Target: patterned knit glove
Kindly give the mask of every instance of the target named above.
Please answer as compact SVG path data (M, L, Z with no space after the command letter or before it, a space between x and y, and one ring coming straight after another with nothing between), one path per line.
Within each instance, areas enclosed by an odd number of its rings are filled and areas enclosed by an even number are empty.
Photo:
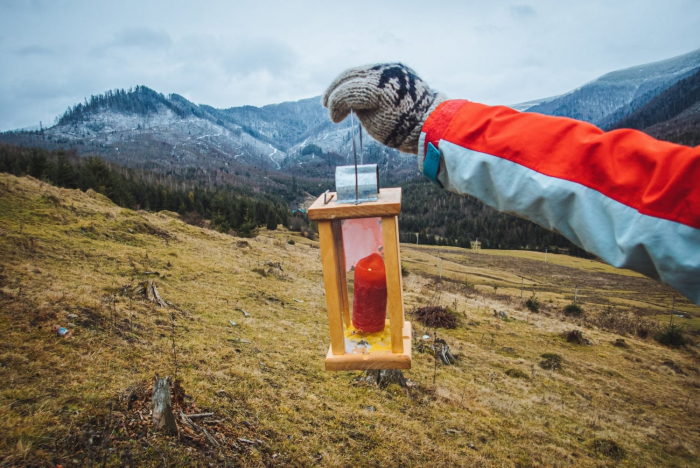
M337 124L347 117L352 108L369 134L378 141L406 153L417 154L419 137L424 123L429 115L446 97L431 90L424 81L419 78L412 69L399 63L388 63L384 64L368 65L349 69L339 75L324 93L322 104L329 109L330 119Z

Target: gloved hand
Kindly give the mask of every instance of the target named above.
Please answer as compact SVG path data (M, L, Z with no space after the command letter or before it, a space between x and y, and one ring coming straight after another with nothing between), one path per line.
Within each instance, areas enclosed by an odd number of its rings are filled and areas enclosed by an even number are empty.
M352 108L369 134L378 141L406 153L417 154L419 137L424 123L431 112L441 103L448 99L443 95L435 92L409 68L399 63L387 63L383 64L369 65L349 69L339 75L323 94L322 104L329 109L330 119L337 124L347 117Z

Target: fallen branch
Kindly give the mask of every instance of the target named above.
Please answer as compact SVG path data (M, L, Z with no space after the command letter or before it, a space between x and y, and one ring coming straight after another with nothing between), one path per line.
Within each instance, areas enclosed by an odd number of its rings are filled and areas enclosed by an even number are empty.
M206 437L212 445L216 447L220 447L220 445L216 440L215 438L211 436L207 430L203 427L197 426L198 427L202 430Z
M252 342L250 341L238 338L231 338L233 339L228 339L228 341L239 343L250 344L252 344Z
M159 294L156 286L153 281L149 280L146 290L147 297L150 301L155 303L162 307L168 308L168 304L161 298Z
M171 302L167 301L165 301L166 305L184 314L187 312L178 307Z
M191 420L189 416L182 412L180 412L180 416L182 421L191 428L200 433L204 435L209 442L211 444L216 447L220 447L220 444L210 435L206 429L198 425Z
M163 460L163 466L167 468L167 461L164 454L157 448L149 442L145 438L141 439L148 445L152 448L158 453L160 454Z
M210 413L190 414L186 415L184 415L190 419L203 418L214 416L213 415L215 414L212 412Z

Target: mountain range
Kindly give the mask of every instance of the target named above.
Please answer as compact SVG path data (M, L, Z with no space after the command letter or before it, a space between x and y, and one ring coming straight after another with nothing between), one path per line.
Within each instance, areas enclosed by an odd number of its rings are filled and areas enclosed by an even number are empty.
M163 95L143 85L127 90L111 90L77 104L58 117L54 126L34 131L13 131L0 134L0 142L49 148L72 147L82 154L96 154L121 165L151 168L197 168L204 171L246 166L261 170L282 171L302 176L331 177L335 165L351 163L353 154L353 138L348 120L339 124L332 124L318 97L260 107L247 106L218 109L208 105L193 103L178 94ZM611 72L563 95L513 105L517 110L582 119L605 129L629 126L643 130L653 125L655 136L673 138L679 128L686 128L682 132L693 134L698 125L700 106L698 87L700 67L700 49L670 59ZM372 162L396 172L417 175L413 158L378 144L363 132L363 153L365 162Z
M262 169L277 170L324 162L327 167L348 163L353 155L351 130L349 119L337 125L331 122L318 97L260 107L248 106L219 109L206 105L197 105L176 94L164 95L143 85L127 90L112 90L75 105L58 118L54 126L36 131L15 131L2 134L0 141L48 148L73 147L83 154L98 154L109 160L128 166L145 165L209 168L218 168L241 164ZM397 151L378 144L363 131L364 154L367 162L387 163L391 159L401 167L406 162ZM356 129L356 145L359 150L359 125Z
M700 69L695 74L681 80L652 99L646 104L615 124L609 129L624 128L629 128L641 130L658 139L669 141L690 146L700 145Z
M620 121L645 105L655 97L662 93L678 82L695 74L700 68L700 48L691 52L661 61L637 66L608 73L563 95L543 100L521 110L551 115L568 117L586 121L604 129L612 128Z

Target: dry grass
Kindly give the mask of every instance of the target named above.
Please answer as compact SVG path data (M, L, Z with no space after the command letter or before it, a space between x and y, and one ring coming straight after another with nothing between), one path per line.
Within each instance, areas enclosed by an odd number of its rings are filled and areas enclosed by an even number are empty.
M655 316L669 312L674 304L675 310L689 316L679 320L681 324L686 323L689 327L700 326L692 320L700 317L700 307L695 306L668 286L628 270L617 269L600 262L561 255L549 254L544 264L544 255L538 252L482 250L478 253L457 248L426 246L404 245L401 258L408 271L437 278L442 264L443 280L474 286L482 293L491 296L497 295L504 301L525 300L534 293L540 302L558 310L573 302L576 291L578 303L586 304L586 310L603 310L605 306L614 306L622 310L633 309L646 316Z
M620 336L580 323L592 346L571 345L560 335L573 327L557 309L571 302L574 282L581 287L586 313L598 313L592 296L605 293L660 308L669 290L638 276L560 264L546 264L530 258L442 249L444 282L437 282L437 252L431 248L401 246L410 275L404 278L407 310L427 305L439 287L441 302L464 317L458 329L437 331L458 358L456 366L435 366L432 355L414 352L414 367L405 374L415 384L407 390L393 385L384 390L362 383L359 373L327 373L322 370L328 337L318 244L285 231L265 232L245 245L239 239L185 224L169 213L151 214L120 209L98 195L53 188L34 180L0 175L0 324L4 333L0 346L0 465L71 466L105 458L108 465L155 466L227 465L264 466L614 466L697 466L700 436L698 428L700 375L691 349L672 350L633 336L625 336L626 348L612 346ZM126 396L149 385L155 373L174 376L171 309L161 309L132 292L140 281L154 278L164 299L175 304L175 343L178 375L193 407L217 414L220 434L260 442L212 449L210 445L155 434L148 423L127 424L134 416ZM537 315L524 311L519 300L520 274L525 275L526 298L533 283L545 311ZM560 370L539 368L544 353L555 353L562 357ZM56 323L74 330L73 340L57 338L49 330ZM493 317L493 309L508 311L508 322ZM676 305L696 317L697 309L679 301ZM100 437L109 421L109 437Z

